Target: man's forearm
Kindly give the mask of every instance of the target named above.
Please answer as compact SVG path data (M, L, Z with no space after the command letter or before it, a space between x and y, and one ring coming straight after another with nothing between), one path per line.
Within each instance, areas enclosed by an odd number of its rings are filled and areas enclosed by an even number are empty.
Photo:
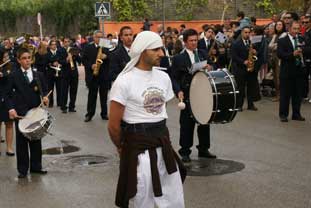
M110 137L112 141L117 148L121 148L121 130L120 126L119 128L108 127L110 128L108 128Z

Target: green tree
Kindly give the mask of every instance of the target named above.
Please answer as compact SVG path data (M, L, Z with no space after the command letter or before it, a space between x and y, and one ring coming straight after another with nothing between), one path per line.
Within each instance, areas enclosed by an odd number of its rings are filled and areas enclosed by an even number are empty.
M151 14L151 10L149 6L148 1L144 0L110 0L112 4L112 7L114 11L116 20L119 21L131 21L143 18L144 17L148 16Z
M280 12L285 10L289 11L293 11L299 13L303 13L307 11L311 6L311 1L309 0L259 0L256 4L257 7L260 7L264 9L265 11L266 12L271 14Z
M133 16L131 2L130 0L111 0L113 9L115 10L117 20L120 21L129 21L133 20Z
M208 0L177 0L176 3L176 11L178 15L179 15L181 19L186 20L191 20L193 19L193 15L195 11L195 9L199 7L203 7L207 5L208 4Z

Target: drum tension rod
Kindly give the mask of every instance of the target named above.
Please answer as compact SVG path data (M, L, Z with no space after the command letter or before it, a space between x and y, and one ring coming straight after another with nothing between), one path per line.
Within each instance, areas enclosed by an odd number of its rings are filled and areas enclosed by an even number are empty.
M228 76L224 76L225 79L232 78L234 78L234 76L232 75Z
M241 109L227 109L232 112L233 111L239 111Z
M230 91L229 94L239 93L239 91L234 91L236 92Z
M217 111L211 111L214 113L218 113L222 111L220 110L215 110Z
M223 93L220 92L216 92L218 93L211 93L214 95L221 95Z

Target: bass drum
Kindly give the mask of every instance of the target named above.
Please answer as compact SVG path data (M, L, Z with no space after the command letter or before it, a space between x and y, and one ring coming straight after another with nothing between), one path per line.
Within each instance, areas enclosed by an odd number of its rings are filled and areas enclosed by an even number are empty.
M238 111L237 106L237 93L239 93L237 90L237 86L233 75L226 69L218 69L220 70L207 72L206 70L197 71L194 75L191 82L189 96L190 103L190 107L192 114L194 118L199 124L220 123L227 123L232 121L235 117Z

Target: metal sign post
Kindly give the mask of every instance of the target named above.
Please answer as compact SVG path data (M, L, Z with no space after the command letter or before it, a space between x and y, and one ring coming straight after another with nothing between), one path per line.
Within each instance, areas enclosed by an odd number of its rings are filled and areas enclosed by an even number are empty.
M43 39L42 24L42 18L40 13L38 13L37 16L37 22L39 26L40 30L40 38L42 42Z
M96 2L95 5L95 17L97 17L99 22L100 29L104 32L104 18L106 17L110 17L111 7L110 2Z

